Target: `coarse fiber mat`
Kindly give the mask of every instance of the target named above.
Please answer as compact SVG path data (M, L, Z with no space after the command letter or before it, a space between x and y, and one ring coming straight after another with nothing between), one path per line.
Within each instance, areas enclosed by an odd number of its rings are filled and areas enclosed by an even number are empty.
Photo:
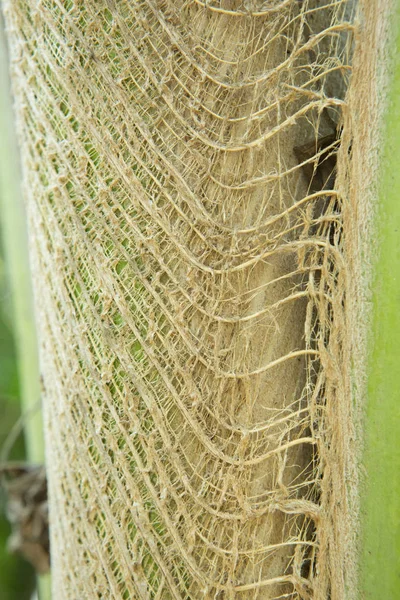
M348 512L348 453L351 436L346 347L346 228L343 224L346 162L351 155L347 97L354 42L354 0L278 0L4 0L27 207L43 379L51 527L52 578L56 599L266 599L343 600L349 562L345 549L352 534Z

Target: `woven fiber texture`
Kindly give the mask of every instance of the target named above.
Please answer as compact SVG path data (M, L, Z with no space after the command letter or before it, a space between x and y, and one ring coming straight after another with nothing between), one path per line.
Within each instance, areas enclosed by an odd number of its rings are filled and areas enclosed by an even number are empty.
M345 571L339 510L345 511L341 422L345 277L341 195L336 182L336 156L340 143L351 59L354 1L244 0L9 0L4 2L28 211L44 391L51 528L52 580L56 599L263 599L343 600Z

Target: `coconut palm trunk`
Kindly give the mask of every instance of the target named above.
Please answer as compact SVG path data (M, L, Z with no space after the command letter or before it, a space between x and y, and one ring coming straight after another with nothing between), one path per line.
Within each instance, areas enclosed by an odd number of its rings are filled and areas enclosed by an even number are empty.
M59 599L292 599L335 600L357 598L360 418L365 386L365 329L356 326L367 314L364 301L369 257L365 231L369 231L377 145L367 126L380 123L376 67L394 2L340 0L222 1L10 0L4 2L24 175L43 380L54 596ZM367 174L360 166L368 159Z

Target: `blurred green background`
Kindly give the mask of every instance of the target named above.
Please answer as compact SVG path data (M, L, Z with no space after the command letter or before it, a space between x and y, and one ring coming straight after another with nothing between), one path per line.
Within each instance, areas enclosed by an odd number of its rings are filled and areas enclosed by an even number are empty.
M12 328L13 314L10 289L6 277L3 246L0 239L0 448L2 448L9 432L18 419L21 413L21 407L19 399L19 385L16 352ZM7 539L10 534L11 528L4 515L5 503L5 498L3 490L1 496L0 541L0 600L31 600L35 586L35 577L32 567L22 559L7 552ZM10 458L17 460L25 460L25 451L23 435L19 436L13 448Z
M2 15L0 9L0 452L9 434L22 415L23 428L7 459L22 460L37 464L44 463L44 452L42 423L40 407L40 384L37 342L34 320L25 213L21 192L21 171L15 129L9 78L9 63ZM21 558L11 555L7 551L7 539L10 534L10 527L5 517L5 499L4 490L0 489L0 600L31 600L35 597L36 577L32 567ZM41 577L38 583L40 600L48 600L50 596L50 579Z

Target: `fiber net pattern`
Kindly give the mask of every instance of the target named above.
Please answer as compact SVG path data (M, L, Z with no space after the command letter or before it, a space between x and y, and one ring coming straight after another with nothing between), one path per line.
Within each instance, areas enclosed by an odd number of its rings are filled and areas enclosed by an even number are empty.
M44 388L50 504L53 583L57 599L175 599L226 598L289 599L341 598L344 566L340 561L340 539L335 512L344 498L339 423L342 365L344 265L342 242L341 198L336 183L336 165L350 64L353 1L243 0L8 0L5 5L29 218Z

